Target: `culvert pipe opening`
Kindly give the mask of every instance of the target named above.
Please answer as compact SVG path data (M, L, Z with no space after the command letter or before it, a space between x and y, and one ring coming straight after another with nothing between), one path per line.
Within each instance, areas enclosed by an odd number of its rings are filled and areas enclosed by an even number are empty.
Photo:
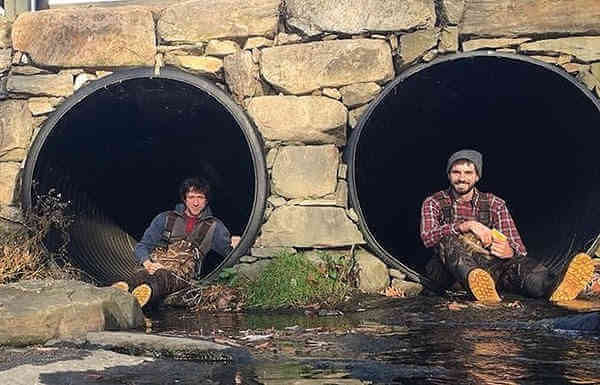
M360 225L369 244L381 257L418 280L425 281L424 268L432 253L432 249L425 249L419 236L420 206L425 197L449 186L445 169L448 156L459 149L472 148L482 152L484 157L483 174L478 186L481 191L492 192L506 200L530 255L552 263L560 256L584 249L600 231L600 169L597 149L600 138L600 107L597 99L571 76L560 69L522 56L485 52L457 54L411 69L390 83L371 105L352 134L344 157L349 165L350 200L359 215Z
M63 103L47 121L35 139L27 159L23 179L23 206L31 207L36 192L44 193L53 188L62 194L63 199L71 201L70 208L76 219L70 231L69 255L72 261L102 283L107 283L129 276L135 268L133 248L153 218L160 212L173 209L180 200L177 190L181 181L190 176L204 177L211 183L212 195L209 204L215 216L221 219L233 235L242 235L242 241L226 258L210 253L203 264L203 274L206 279L214 278L222 268L234 264L253 242L262 221L266 196L266 171L261 144L242 110L223 92L206 80L177 70L164 69L155 77L151 69L135 69L113 74L81 89Z

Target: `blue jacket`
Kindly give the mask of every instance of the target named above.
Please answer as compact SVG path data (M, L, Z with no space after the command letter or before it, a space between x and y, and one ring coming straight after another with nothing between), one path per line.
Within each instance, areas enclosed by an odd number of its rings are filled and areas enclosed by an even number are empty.
M155 248L162 245L161 238L166 226L166 222L168 211L159 214L153 219L149 226L145 231L141 240L136 244L135 253L137 261L141 264L150 258L150 255ZM222 256L227 256L232 250L230 233L223 223L218 219L213 217L211 209L208 205L203 211L198 219L200 221L204 219L211 218L216 220L216 225L213 237L211 248L213 250ZM185 206L181 203L176 205L175 212L183 217Z

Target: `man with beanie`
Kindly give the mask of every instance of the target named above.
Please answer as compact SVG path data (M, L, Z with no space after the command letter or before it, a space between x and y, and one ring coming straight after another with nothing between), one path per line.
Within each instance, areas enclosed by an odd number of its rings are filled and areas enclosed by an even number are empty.
M557 276L534 258L529 256L513 220L504 201L492 193L480 192L475 186L482 176L483 162L481 153L468 149L453 153L448 160L446 170L450 187L426 198L422 204L420 234L425 247L434 249L434 255L426 267L427 273L439 290L446 290L458 280L478 301L491 302L500 302L499 289L535 298L545 297L553 301L573 300L585 286L593 273L593 265L589 256L583 253L578 254L569 261Z

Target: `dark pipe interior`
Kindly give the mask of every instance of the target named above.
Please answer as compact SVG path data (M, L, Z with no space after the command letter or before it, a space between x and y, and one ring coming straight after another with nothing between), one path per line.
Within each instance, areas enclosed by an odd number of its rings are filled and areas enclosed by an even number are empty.
M254 198L255 176L250 148L239 125L229 111L213 97L192 85L171 79L146 77L127 80L101 88L82 100L62 116L44 143L36 163L33 179L39 183L38 191L44 192L53 187L74 202L72 206L78 219L72 230L73 245L72 256L83 268L102 281L114 280L131 270L132 247L156 214L162 211L172 209L179 200L178 191L179 183L187 176L203 176L212 183L212 198L209 202L214 214L221 219L233 235L241 235L249 221ZM212 255L204 270L209 271L222 260ZM112 264L122 266L112 269Z
M506 200L530 255L546 258L582 249L600 230L600 206L597 199L600 188L600 171L597 146L600 140L600 109L585 92L564 76L544 66L512 57L474 56L439 62L414 73L395 85L381 100L364 123L356 149L355 183L364 221L379 245L397 260L418 272L424 272L424 266L431 254L423 247L419 237L420 204L428 194L449 187L445 171L446 161L451 153L462 148L475 148L484 154L483 177L478 185L481 190L493 192Z

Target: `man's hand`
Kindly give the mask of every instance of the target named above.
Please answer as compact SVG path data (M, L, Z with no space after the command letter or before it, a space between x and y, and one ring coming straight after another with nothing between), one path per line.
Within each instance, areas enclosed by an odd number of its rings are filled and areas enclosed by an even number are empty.
M493 238L491 248L491 254L499 258L504 259L508 259L513 258L514 252L509 243L508 240L504 240Z
M492 236L491 229L479 222L475 221L465 221L457 226L459 231L462 233L472 232L482 243L483 247L485 248L489 247L492 243Z
M238 245L241 239L241 237L239 236L232 236L231 239L231 246L234 248Z
M155 263L148 259L149 260L144 261L143 264L144 268L148 271L149 274L154 274L156 271L157 270L165 267L160 263Z

